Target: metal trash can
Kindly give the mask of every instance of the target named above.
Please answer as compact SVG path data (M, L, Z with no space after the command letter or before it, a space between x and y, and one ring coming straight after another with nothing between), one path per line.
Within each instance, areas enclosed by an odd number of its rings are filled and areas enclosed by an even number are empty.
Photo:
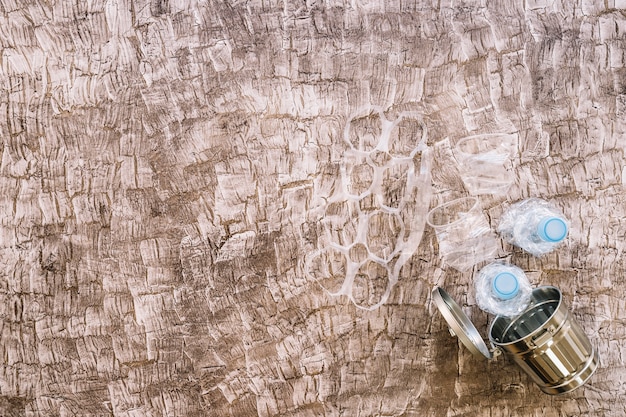
M502 352L507 352L513 359L545 393L553 395L567 393L583 385L594 374L599 362L599 357L583 330L570 313L563 300L560 290L551 286L542 286L533 290L530 303L527 309L519 315L514 317L496 316L489 330L489 339L493 348L489 349L475 327L458 305L442 288L436 287L432 293L432 297L450 328L451 334L456 335L473 354L480 355L490 359Z

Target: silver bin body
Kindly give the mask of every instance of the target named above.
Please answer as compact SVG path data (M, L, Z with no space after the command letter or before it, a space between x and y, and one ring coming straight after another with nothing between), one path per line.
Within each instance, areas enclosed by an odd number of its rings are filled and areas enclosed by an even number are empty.
M533 290L530 305L521 315L514 317L497 316L489 329L489 338L493 345L508 353L514 360L546 394L560 394L569 392L584 384L593 374L599 363L598 356L585 333L569 311L563 300L560 290L551 286L542 286Z

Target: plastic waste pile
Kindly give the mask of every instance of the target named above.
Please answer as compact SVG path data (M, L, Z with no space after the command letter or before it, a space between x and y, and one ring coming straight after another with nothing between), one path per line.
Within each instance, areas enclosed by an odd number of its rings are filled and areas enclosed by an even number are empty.
M445 265L463 272L481 262L490 262L476 273L473 280L476 303L480 309L496 316L488 330L492 349L488 348L473 324L454 300L439 286L432 291L432 299L448 324L452 335L456 336L472 353L491 359L504 351L525 371L544 393L555 395L569 392L583 385L591 378L599 364L599 356L581 327L569 312L559 289L551 286L533 287L524 271L515 265L495 261L497 245L489 227L484 226L487 221L476 196L482 194L503 194L514 181L510 160L515 148L512 135L489 134L473 136L459 141L456 150L460 173L466 189L472 196L443 203L428 212L427 223L434 229L439 245L439 254ZM538 198L529 198L510 205L499 218L496 229L502 240L536 257L540 257L557 249L568 236L569 224L562 211L549 202Z

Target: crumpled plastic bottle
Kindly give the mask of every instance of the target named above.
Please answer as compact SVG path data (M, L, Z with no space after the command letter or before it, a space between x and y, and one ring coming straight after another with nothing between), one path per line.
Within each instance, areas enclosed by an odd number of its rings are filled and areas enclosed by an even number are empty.
M532 292L532 288L524 272L518 267L513 265L496 262L487 265L480 270L477 277L474 282L476 294L476 301L480 309L492 314L511 317L521 314L529 304Z
M529 198L511 206L502 216L497 229L504 240L536 256L540 256L553 250L564 240L568 232L568 223L561 211L547 201L536 198Z

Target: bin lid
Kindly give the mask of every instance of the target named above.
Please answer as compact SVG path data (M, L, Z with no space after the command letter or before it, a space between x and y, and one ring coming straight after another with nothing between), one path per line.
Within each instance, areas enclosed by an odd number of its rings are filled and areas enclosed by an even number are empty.
M432 297L439 310L449 326L452 334L457 336L462 343L475 355L481 355L490 360L493 356L478 331L470 320L457 303L451 298L447 292L440 287L435 287L432 293Z

